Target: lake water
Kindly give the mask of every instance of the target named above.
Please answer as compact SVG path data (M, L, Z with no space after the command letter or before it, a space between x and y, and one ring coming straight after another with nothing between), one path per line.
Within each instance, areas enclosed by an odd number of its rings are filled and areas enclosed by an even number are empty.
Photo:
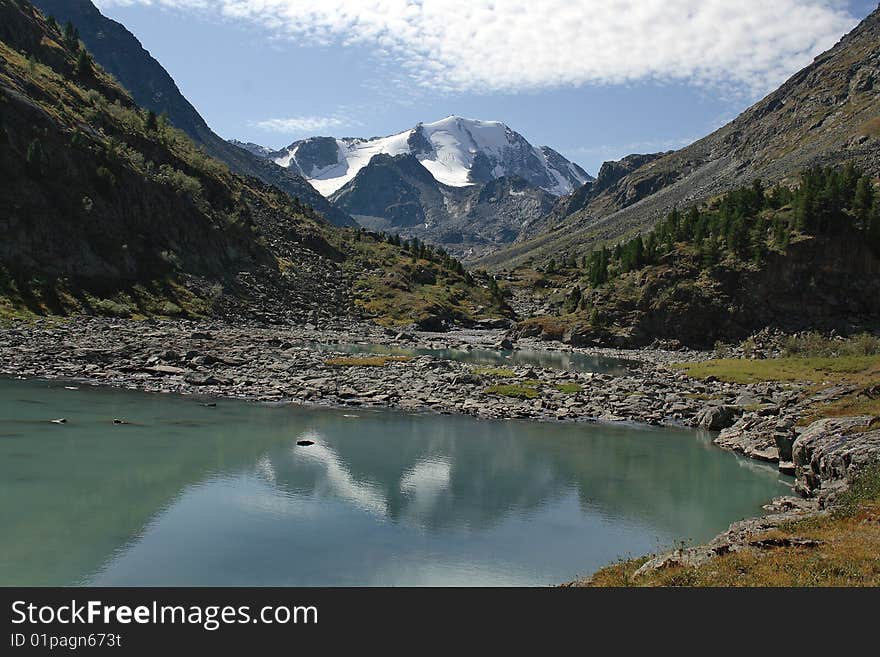
M200 399L85 387L68 391L63 383L0 380L0 585L547 585L569 580L623 557L653 551L683 539L706 540L735 520L759 513L764 502L789 490L774 469L713 448L709 437L687 430L592 424L573 425L483 421L464 417L270 406L222 400L207 408ZM296 446L303 438L315 442L309 447ZM67 424L52 424L48 420L64 417ZM131 423L116 426L114 417Z
M308 346L316 350L354 354L384 354L414 357L421 356L428 356L483 365L504 366L515 365L619 375L627 374L628 368L639 365L636 361L613 357L588 355L580 353L531 349L520 349L508 351L500 351L481 348L465 349L448 349L392 347L386 345L349 343L332 344L311 342Z

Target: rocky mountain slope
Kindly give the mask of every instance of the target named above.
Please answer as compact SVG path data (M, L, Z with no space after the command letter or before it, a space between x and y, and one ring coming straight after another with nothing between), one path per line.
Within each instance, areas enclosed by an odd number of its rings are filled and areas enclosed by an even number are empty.
M455 187L439 183L414 156L407 154L394 156L379 154L348 183L330 197L334 204L351 214L362 226L442 245L450 252L466 258L511 242L531 223L540 220L552 207L556 197L518 177L502 177L477 185Z
M423 247L416 254L377 236L332 226L307 206L259 180L234 174L222 163L206 155L185 133L136 105L126 91L97 65L72 30L62 28L24 0L0 0L0 180L0 320L22 316L81 313L121 316L221 316L232 319L277 322L325 322L335 317L367 316L389 323L467 321L503 315L504 309L485 281L476 281L445 255ZM396 283L394 300L386 299L381 282L389 276Z
M852 162L871 175L880 175L880 8L833 47L775 91L720 129L680 151L646 156L631 156L620 162L607 164L595 182L589 183L562 202L548 219L549 229L540 235L526 234L520 244L484 259L486 265L515 264L534 258L539 260L563 253L582 254L598 243L612 241L649 227L675 206L686 207L761 177L768 184L793 181L804 167Z
M592 179L585 171L548 147L534 147L519 134L500 122L474 120L451 116L436 122L420 124L412 129L389 137L368 139L317 137L299 141L276 153L255 144L239 144L242 148L301 174L336 205L355 217L360 224L439 244L459 256L472 258L514 241L527 229L537 231L536 222L548 213L558 196L570 193Z
M312 207L335 225L353 225L352 219L331 204L294 170L284 169L261 157L239 148L216 135L196 110L182 94L169 74L142 46L135 36L119 23L103 16L90 0L38 0L34 4L48 16L53 16L63 25L69 21L77 27L81 38L98 63L128 90L137 104L158 114L165 114L173 125L184 132L210 155L224 162L235 172L256 177L275 186Z

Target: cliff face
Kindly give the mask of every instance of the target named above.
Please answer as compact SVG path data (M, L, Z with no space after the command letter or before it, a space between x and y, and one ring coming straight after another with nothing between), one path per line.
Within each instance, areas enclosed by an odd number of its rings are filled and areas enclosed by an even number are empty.
M584 293L584 306L596 309L592 322L587 313L545 321L538 319L524 322L519 329L520 335L562 339L573 344L603 343L626 347L646 346L657 339L675 341L692 348L710 349L716 341L738 341L758 330L771 326L790 333L805 330L835 330L847 333L857 329L871 329L880 325L880 309L877 292L880 281L880 258L857 233L836 236L808 237L790 245L785 253L771 253L760 268L745 262L727 263L706 270L700 259L680 256L671 261L625 275L609 284Z
M683 208L759 178L768 183L792 180L803 168L852 162L867 173L880 177L880 12L878 8L830 50L726 126L683 149L660 156L632 156L608 165L606 175L576 192L577 202L559 209L562 217L551 222L552 230L485 259L485 264L511 266L530 258L545 259L563 252L583 252L598 242L615 240L635 230L645 230L674 207Z
M693 346L710 347L717 340L738 340L759 329L770 326L792 332L809 329L834 329L848 331L854 326L877 325L879 319L876 292L880 274L880 260L856 236L845 238L813 238L791 245L786 255L774 254L761 269L721 269L710 278L685 269L649 272L639 279L640 293L631 315L634 337L674 339Z
M302 177L248 151L231 144L214 133L190 102L184 97L167 71L142 46L135 36L119 23L103 16L90 0L38 0L34 4L48 16L52 16L63 25L69 21L77 27L80 37L99 64L119 81L139 106L159 114L166 114L171 124L184 132L210 155L224 162L235 172L255 177L278 188L312 207L332 223L342 226L353 225L351 218L328 202Z

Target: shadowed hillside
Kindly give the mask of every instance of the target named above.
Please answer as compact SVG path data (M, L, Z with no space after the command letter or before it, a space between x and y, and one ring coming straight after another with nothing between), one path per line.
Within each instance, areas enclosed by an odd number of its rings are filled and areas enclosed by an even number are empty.
M235 172L259 178L311 206L334 224L342 226L355 225L350 217L331 204L300 176L229 143L214 133L192 105L181 93L171 76L142 46L135 36L119 23L103 16L90 0L38 0L34 4L48 16L53 16L62 24L69 22L76 26L80 37L99 64L119 81L129 92L138 105L159 114L166 114L170 123L185 133L210 155L224 162Z
M62 27L22 0L0 0L0 176L4 181L0 196L0 316L83 312L127 317L150 315L177 316L220 315L270 321L298 321L366 313L381 320L389 308L373 296L369 275L387 273L401 278L395 321L402 323L433 319L467 321L503 312L490 291L443 254L425 248L414 254L380 236L329 226L314 210L255 178L243 178L203 152L182 132L154 113L138 107L124 89L97 65L72 26Z

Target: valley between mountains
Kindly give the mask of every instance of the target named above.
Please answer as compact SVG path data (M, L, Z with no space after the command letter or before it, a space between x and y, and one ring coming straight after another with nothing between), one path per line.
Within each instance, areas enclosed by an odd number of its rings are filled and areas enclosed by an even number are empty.
M125 27L103 16L89 0L0 0L0 376L60 380L154 392L349 409L383 408L499 420L687 426L710 432L712 445L775 468L793 494L767 501L765 517L737 522L710 543L619 563L575 583L593 585L879 585L880 491L880 7L831 49L725 127L676 152L631 155L591 175L549 146L535 146L505 123L450 116L376 138L315 136L278 150L218 137L181 93L170 76ZM554 358L596 359L603 367L565 367ZM477 362L484 352L499 362Z

